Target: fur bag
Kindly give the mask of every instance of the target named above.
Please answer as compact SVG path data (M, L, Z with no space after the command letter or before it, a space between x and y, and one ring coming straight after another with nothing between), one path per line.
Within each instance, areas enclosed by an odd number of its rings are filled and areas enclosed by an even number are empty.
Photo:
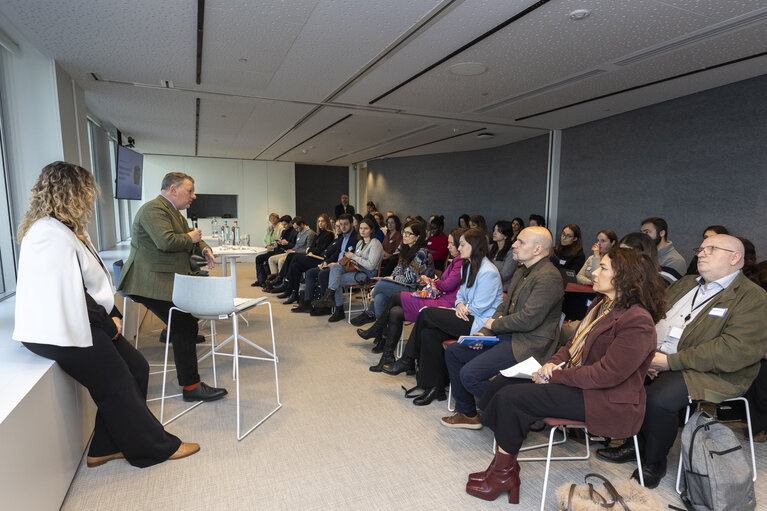
M589 473L584 478L586 485L566 484L561 486L557 491L557 495L561 511L603 511L607 508L611 508L616 511L656 511L662 508L662 504L656 494L649 489L642 486L633 479L613 485L605 478L599 474ZM602 487L598 489L587 480L591 477L601 479L603 483Z

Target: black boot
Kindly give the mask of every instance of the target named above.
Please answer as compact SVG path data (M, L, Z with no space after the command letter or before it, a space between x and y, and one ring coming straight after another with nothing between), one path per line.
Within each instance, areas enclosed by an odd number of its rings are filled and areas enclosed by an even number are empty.
M383 353L377 365L371 366L369 367L369 371L374 372L382 372L384 365L391 364L395 363L395 358L393 353Z
M387 374L394 375L398 375L405 371L407 375L415 375L415 361L407 356L403 356L403 357L396 361L392 364L386 364L383 368L383 372Z
M317 309L331 308L335 306L335 290L331 289L327 289L325 293L322 297L317 300L312 301L312 306Z
M282 304L289 305L298 301L298 293L294 290L287 298L287 300Z
M362 339L367 340L374 338L377 340L380 338L384 328L382 322L376 321L370 328L366 329L359 328L355 331Z
M381 335L377 336L374 341L374 344L371 350L372 353L383 353L386 340L382 333Z

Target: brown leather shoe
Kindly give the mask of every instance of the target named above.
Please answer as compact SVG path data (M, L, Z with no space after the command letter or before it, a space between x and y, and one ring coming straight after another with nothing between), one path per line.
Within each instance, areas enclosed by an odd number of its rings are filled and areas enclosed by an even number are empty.
M755 442L759 442L761 443L767 441L767 430L763 430L758 433L753 435L753 441ZM746 433L746 438L748 438L747 434Z
M191 443L183 442L180 446L175 453L168 458L170 460L175 460L187 457L196 453L200 450L199 444L195 443Z
M118 452L109 455L96 457L87 456L87 467L92 468L100 466L110 461L117 459L123 459L124 457L123 453Z
M484 426L479 421L479 414L477 414L473 417L469 417L461 412L456 412L451 416L441 418L441 424L450 428L459 428L479 430Z

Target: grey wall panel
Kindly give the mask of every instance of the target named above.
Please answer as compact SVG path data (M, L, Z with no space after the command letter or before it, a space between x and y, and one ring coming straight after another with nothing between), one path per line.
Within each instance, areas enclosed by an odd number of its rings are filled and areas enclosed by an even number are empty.
M661 216L669 222L669 237L689 262L691 249L699 245L701 231L709 224L723 224L735 234L745 236L755 243L759 260L767 259L767 243L763 228L767 223L767 211L760 207L767 193L767 93L767 75L703 92L568 129L563 131L558 224L577 223L582 227L585 247L590 247L599 229L613 228L619 236L639 229L639 221L650 216Z
M327 213L332 218L335 206L340 203L340 194L349 192L349 171L347 166L327 166L295 164L295 173L296 213L304 218L310 228L315 229L317 216L322 213Z
M444 214L447 231L457 225L458 217L463 213L484 215L490 227L496 220L522 217L526 223L530 213L544 214L545 207L548 148L548 134L516 143L485 150L377 160L368 161L367 197L383 212L391 209L403 219L408 215L420 215L427 219L432 214Z

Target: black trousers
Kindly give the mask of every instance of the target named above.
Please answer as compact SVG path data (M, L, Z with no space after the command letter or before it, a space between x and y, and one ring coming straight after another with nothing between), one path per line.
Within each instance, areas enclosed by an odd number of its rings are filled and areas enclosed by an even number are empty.
M90 348L64 347L43 344L23 343L29 350L38 355L56 361L65 372L87 388L98 408L93 438L88 451L89 456L104 456L121 452L132 465L139 467L147 467L167 460L181 445L180 439L167 432L147 407L146 401L149 367L142 355L121 335L114 342L102 330L91 328L93 344Z
M300 255L293 252L292 253L288 253L279 272L279 277L285 279L288 273L291 264L295 257L295 256Z
M659 374L650 384L645 386L647 400L645 416L639 436L640 444L643 450L643 463L654 464L665 460L675 440L679 427L679 412L685 408L688 403L689 392L686 386L682 373L678 371L666 371Z
M767 429L767 360L762 359L760 367L760 371L749 389L744 396L748 399L752 425L752 431L754 435L766 429Z
M174 311L172 318L170 338L173 348L173 353L179 385L184 386L193 385L201 380L198 372L196 340L198 333L198 320L190 314ZM138 296L130 295L131 299L143 305L167 325L169 309L174 306L172 302Z
M270 273L269 267L267 263L270 257L279 253L275 250L271 250L267 252L256 256L255 260L256 272L257 277L256 278L257 282L263 284L266 280L266 278Z
M420 388L441 387L446 386L450 380L445 360L442 342L451 339L456 339L462 335L470 335L473 319L471 315L468 322L457 317L454 310L435 307L427 307L420 312L405 348L404 355L418 360L417 384Z
M585 407L582 389L558 384L536 384L527 379L507 378L499 375L493 380L478 405L483 411L480 417L480 422L494 431L496 442L506 452L512 454L518 453L532 424L545 417L553 417L581 421L585 421Z
M301 275L310 269L318 266L323 261L305 254L290 254L283 267L283 271L288 268L284 277L288 280L289 286L292 291L298 292L300 284Z

